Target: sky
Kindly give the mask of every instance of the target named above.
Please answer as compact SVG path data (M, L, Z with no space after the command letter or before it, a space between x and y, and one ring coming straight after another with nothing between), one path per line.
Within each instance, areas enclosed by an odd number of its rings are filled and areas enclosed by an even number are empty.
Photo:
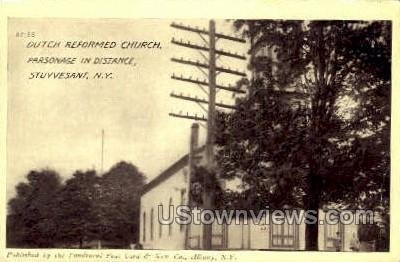
M101 173L101 133L104 128L104 172L121 160L130 162L138 167L146 176L148 182L188 152L191 121L168 117L169 112L195 113L199 115L205 114L197 104L175 99L168 96L172 92L206 98L203 92L198 86L176 81L169 78L173 74L205 79L203 73L196 68L177 64L170 61L171 57L198 59L203 59L199 52L171 44L171 38L188 40L203 45L203 40L196 34L170 28L172 20L160 19L77 19L55 18L10 18L8 34L8 101L7 142L7 199L15 195L15 184L26 181L25 176L31 170L38 170L48 168L56 170L63 179L70 177L75 170L83 170L94 169ZM109 49L25 48L29 41L157 41L161 42L161 49ZM134 57L136 66L79 64L69 65L27 64L28 57L53 57ZM91 72L113 72L114 79L66 79L28 79L31 72L63 72L87 71ZM247 52L248 45L219 39L216 47L241 54ZM242 71L246 70L246 61L223 58L216 64ZM230 22L219 19L216 23L217 32L233 35L234 33ZM202 28L208 26L208 20L174 20L177 22ZM221 73L216 80L220 84L234 84L239 78ZM217 101L229 104L234 103L230 92L220 91L217 95ZM16 32L35 32L35 37L17 37ZM205 143L205 128L200 128L200 142Z

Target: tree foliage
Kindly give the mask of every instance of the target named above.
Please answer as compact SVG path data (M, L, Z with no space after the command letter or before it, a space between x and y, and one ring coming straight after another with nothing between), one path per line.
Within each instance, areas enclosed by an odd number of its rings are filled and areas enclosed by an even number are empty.
M140 193L145 181L144 175L132 164L122 161L115 165L104 175L100 176L93 170L74 172L71 178L62 183L57 173L51 170L31 171L27 176L28 183L21 183L16 187L17 195L8 202L9 210L7 218L7 247L28 247L32 248L39 247L69 247L78 246L83 249L85 242L103 240L112 243L113 247L127 247L129 243L136 242L138 238L139 226Z
M7 247L31 247L40 248L53 246L53 240L57 235L60 227L56 221L56 213L53 211L58 207L55 200L62 185L59 175L54 170L43 170L39 171L32 171L27 174L27 183L20 183L16 186L17 196L9 201L8 205L9 209L7 217Z
M145 183L145 176L133 165L122 161L113 166L109 171L102 176L101 183L101 192L98 204L101 216L101 223L102 227L101 238L105 240L113 241L126 246L132 242L134 243L138 241L139 237L140 203L140 193Z
M98 211L95 205L97 193L96 191L100 179L94 170L84 172L80 171L76 171L71 178L67 180L58 197L59 216L57 220L61 225L57 241L64 243L75 243L79 242L80 247L82 247L84 241L93 240L98 238L99 230L99 224Z
M229 179L237 177L242 180L242 192L236 193L236 204L250 208L281 207L285 205L314 210L333 203L348 207L364 207L375 208L385 206L388 211L389 187L389 159L391 52L391 23L382 21L323 21L237 20L234 24L252 44L249 68L252 72L252 78L239 81L238 86L246 88L249 93L244 97L238 98L236 104L238 108L234 113L220 113L218 119L217 143L219 147L217 159L222 177ZM318 225L306 225L306 249L317 250Z

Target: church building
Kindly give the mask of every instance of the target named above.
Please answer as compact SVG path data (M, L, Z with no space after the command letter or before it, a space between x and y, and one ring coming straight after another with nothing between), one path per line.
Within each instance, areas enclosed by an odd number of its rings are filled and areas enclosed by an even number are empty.
M164 225L158 222L158 216L168 217L168 206L188 205L189 181L189 173L191 161L195 161L197 165L205 164L204 147L197 148L198 134L198 124L193 124L192 129L190 151L193 152L183 156L146 185L141 195L140 228L140 241L144 249L178 250L189 249L202 249L202 226L193 224L181 225L174 221L170 224ZM213 223L212 250L305 250L305 222L298 224L283 223L279 225L270 223L264 223L254 224L250 218L246 221L242 219L233 223L220 225ZM349 225L339 224L331 225L319 223L318 248L322 251L350 251L357 238L357 227L354 223ZM319 214L319 220L324 220L324 213L320 209ZM158 214L160 205L164 214Z

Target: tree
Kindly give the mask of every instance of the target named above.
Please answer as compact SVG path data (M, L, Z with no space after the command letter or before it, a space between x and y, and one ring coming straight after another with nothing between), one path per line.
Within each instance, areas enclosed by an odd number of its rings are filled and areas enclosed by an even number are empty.
M19 183L16 187L17 195L9 201L8 206L9 208L7 218L7 247L18 247L41 248L53 247L53 240L57 237L59 228L55 220L55 214L54 210L57 206L55 200L61 187L61 183L59 175L54 170L45 169L40 171L30 171L26 177L28 182Z
M102 176L98 176L94 170L82 171L75 171L72 176L62 184L58 174L53 170L32 171L27 175L28 183L21 183L16 186L17 196L9 201L9 211L7 217L7 247L18 247L45 248L59 246L68 246L79 243L79 248L84 248L84 241L99 240L107 240L111 242L117 247L126 247L129 243L138 241L139 231L140 194L145 182L145 176L132 164L122 161L115 165L106 173Z
M378 194L388 206L389 190L389 153L391 61L391 26L389 22L335 21L236 20L234 24L251 42L251 60L248 68L254 73L252 79L239 81L238 86L247 88L248 96L236 99L237 110L232 113L219 113L216 143L220 146L217 159L222 177L228 178L239 177L243 183L242 199L253 208L271 207L294 206L318 212L319 208L331 203L354 207L365 207L367 202L371 203ZM318 224L306 224L306 250L318 250Z
M82 248L84 241L93 240L98 240L100 235L98 210L95 205L99 184L99 177L94 170L84 171L76 171L71 178L66 181L65 184L57 198L57 203L59 210L57 220L60 224L59 235L58 241L64 244L69 243L79 243L79 247Z
M127 162L121 161L113 166L110 170L101 177L100 186L100 193L99 198L96 202L100 218L101 239L111 241L122 246L126 246L132 242L134 243L138 241L139 237L140 203L140 194L145 182L145 176L139 171L137 167Z

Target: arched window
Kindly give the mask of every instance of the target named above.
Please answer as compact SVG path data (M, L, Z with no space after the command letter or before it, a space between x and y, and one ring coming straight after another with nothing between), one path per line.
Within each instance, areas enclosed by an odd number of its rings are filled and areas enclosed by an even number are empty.
M152 207L150 217L150 237L152 241L154 238L154 211Z
M147 213L143 212L143 216L142 220L143 226L143 242L147 241L146 240L146 214Z
M159 222L159 238L163 237L162 236L162 223ZM161 202L159 205L162 207L161 211L162 209L163 211L163 206ZM162 214L161 214L162 217L164 215ZM159 216L160 217L160 213Z
M169 236L171 236L172 232L172 228L173 220L172 223L169 224L168 233ZM171 207L173 203L172 202L172 197L171 199L170 197L169 202L168 210L170 210L170 206ZM173 214L169 214L169 216L173 216Z

